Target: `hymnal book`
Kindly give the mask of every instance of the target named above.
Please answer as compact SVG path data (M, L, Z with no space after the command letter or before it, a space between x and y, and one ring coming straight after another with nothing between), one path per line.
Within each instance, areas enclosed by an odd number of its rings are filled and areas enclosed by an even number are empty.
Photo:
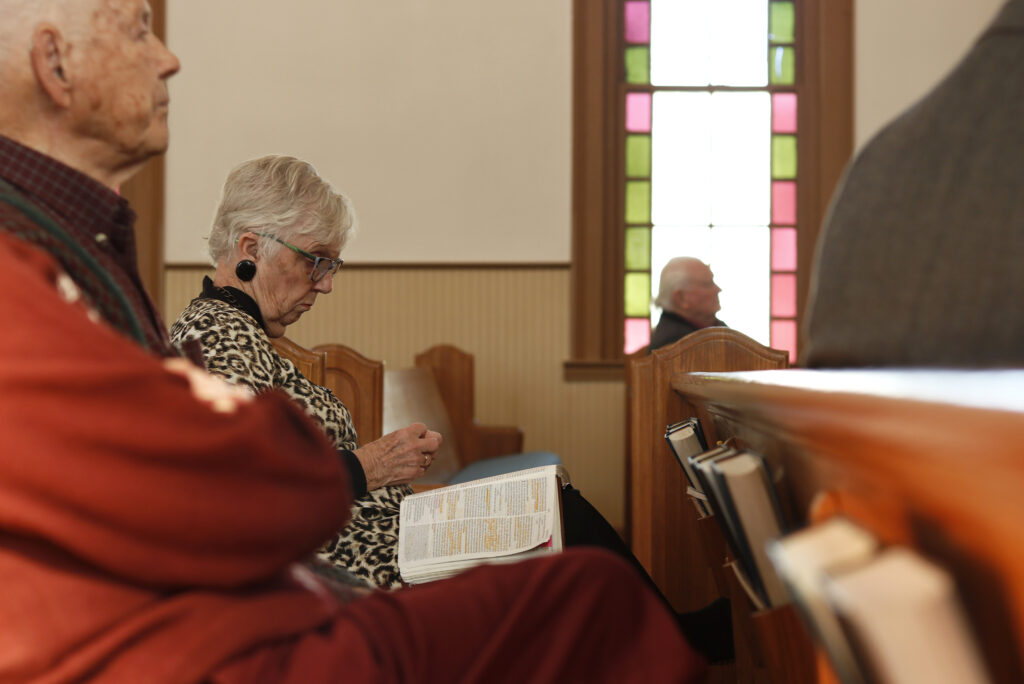
M784 604L787 600L787 596L763 550L766 542L782 534L783 518L766 464L760 456L726 446L721 446L690 458L690 463L721 529L736 562L734 568L754 604L759 607Z
M762 457L746 450L729 456L713 459L710 465L713 487L721 500L723 509L729 517L737 520L737 544L748 556L743 564L753 571L753 584L760 589L762 597L769 606L783 605L788 602L788 595L767 555L766 545L783 534L783 518L766 462Z
M561 506L561 486L569 483L568 474L562 466L548 465L435 489L405 497L400 505L398 567L404 581L413 584L445 578L479 564L509 562L536 555L558 552L563 549L563 526Z
M871 533L841 517L834 517L827 521L788 535L768 544L768 554L785 586L813 636L825 652L842 684L865 684L868 680L861 668L836 616L827 602L824 593L826 573L836 575L844 569L863 563L873 557L878 549L878 542Z
M689 458L707 450L707 448L700 425L699 420L695 418L691 418L668 426L665 433L665 439L679 462L687 479L689 486L688 493L700 517L705 517L711 513L706 501L706 494L701 488L690 463Z
M724 444L689 457L688 462L695 479L694 489L703 496L705 505L718 520L728 540L733 534L732 530L726 528L730 523L722 513L717 499L713 496L708 474L705 470L705 464L709 465L714 459L737 453L736 449Z
M991 681L960 604L953 579L945 570L908 549L895 547L885 550L863 565L832 575L826 574L825 595L832 604L851 642L875 680L892 684L917 684L923 682L955 682L959 684L983 684Z
M693 429L699 442L701 451L707 451L708 447L703 427L698 417L690 417L680 421L669 425L666 429L666 437L671 432L683 427L689 427Z

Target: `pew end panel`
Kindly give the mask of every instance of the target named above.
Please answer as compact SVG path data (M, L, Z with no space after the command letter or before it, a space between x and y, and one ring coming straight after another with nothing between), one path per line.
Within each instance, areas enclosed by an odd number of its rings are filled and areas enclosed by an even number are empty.
M325 344L314 347L313 352L324 353L325 363L324 386L330 389L350 411L361 444L378 440L382 435L384 384L384 362L367 358L352 348L339 344Z
M474 356L451 345L436 345L415 356L415 367L429 369L433 375L452 426L455 438L458 443L459 465L463 467L479 460L522 452L523 433L520 428L512 426L491 426L479 425L474 418Z
M695 512L685 493L687 484L685 475L664 439L666 425L696 415L705 426L707 439L712 446L718 438L714 423L701 405L693 404L671 388L672 379L679 373L701 370L731 371L787 368L788 352L767 348L738 331L727 328L706 328L691 334L673 344L654 351L648 357L635 357L627 360L627 411L630 439L627 502L632 550L668 599L679 610L695 610L719 596L722 580L708 564L704 555L691 552L703 546Z
M282 357L291 360L301 374L315 384L324 385L326 360L324 352L305 348L286 337L271 339L271 343Z

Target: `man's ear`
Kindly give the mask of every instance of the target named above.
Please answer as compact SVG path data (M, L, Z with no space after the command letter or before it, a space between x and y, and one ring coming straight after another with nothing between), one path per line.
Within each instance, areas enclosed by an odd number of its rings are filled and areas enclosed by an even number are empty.
M258 253L259 240L259 236L252 232L245 232L239 237L238 244L239 251L246 257L255 261Z
M686 289L675 289L672 294L672 303L674 311L678 312L682 312L686 310Z
M37 80L41 87L58 107L67 108L71 106L71 83L67 62L68 47L59 30L51 24L43 23L37 26L33 34L30 55L31 63Z

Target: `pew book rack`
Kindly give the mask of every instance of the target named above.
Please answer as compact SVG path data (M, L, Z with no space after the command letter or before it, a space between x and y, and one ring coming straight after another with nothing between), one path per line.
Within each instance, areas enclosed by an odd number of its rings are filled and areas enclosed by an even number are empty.
M631 499L631 540L635 552L679 610L690 610L724 594L732 598L737 655L735 665L714 667L709 682L840 682L825 654L815 648L793 604L760 611L753 607L728 564L733 559L715 520L699 518L683 496L686 479L663 438L665 425L692 417L700 418L710 445L727 439L734 448L761 453L773 469L786 472L782 503L795 530L841 515L867 530L883 546L909 548L950 575L962 602L966 627L977 645L986 671L993 682L1024 682L1024 502L1021 498L1024 470L1020 449L1024 441L1024 370L965 371L910 369L839 371L785 370L741 371L779 363L768 349L721 329L708 329L631 363L628 373Z

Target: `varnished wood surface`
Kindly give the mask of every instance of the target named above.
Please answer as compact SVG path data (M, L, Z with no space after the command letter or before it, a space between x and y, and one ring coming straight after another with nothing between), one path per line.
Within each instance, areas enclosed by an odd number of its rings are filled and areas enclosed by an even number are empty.
M836 513L845 514L872 531L884 543L912 546L953 573L995 681L1021 681L1024 614L1024 406L1017 391L1024 376L1021 370L991 371L883 370L835 371L788 370L745 373L680 373L671 380L674 391L710 420L719 438L732 438L738 446L762 453L782 476L780 493L793 525L798 527ZM817 681L827 681L827 667Z
M672 345L656 350L648 357L633 357L627 367L627 382L630 446L630 537L633 552L678 611L697 609L719 595L714 576L703 555L691 552L701 544L691 505L685 495L686 483L684 474L663 438L667 424L701 412L671 390L670 382L678 373L700 370L714 371L785 368L788 362L787 352L767 348L739 332L728 328L707 328L687 336ZM709 425L708 440L715 440L713 425Z
M313 351L325 355L324 386L331 390L350 411L360 443L364 444L378 439L383 435L382 426L384 383L384 362L367 358L350 347L339 344L326 344L315 347Z
M514 426L491 426L478 424L475 418L475 383L473 355L451 345L436 345L415 356L415 363L418 368L429 369L435 380L453 429L451 437L458 442L459 467L463 467L477 460L522 452L523 430Z
M325 373L325 355L322 351L310 350L305 348L286 337L282 337L270 340L280 355L285 358L291 360L301 374L315 384L324 385Z

